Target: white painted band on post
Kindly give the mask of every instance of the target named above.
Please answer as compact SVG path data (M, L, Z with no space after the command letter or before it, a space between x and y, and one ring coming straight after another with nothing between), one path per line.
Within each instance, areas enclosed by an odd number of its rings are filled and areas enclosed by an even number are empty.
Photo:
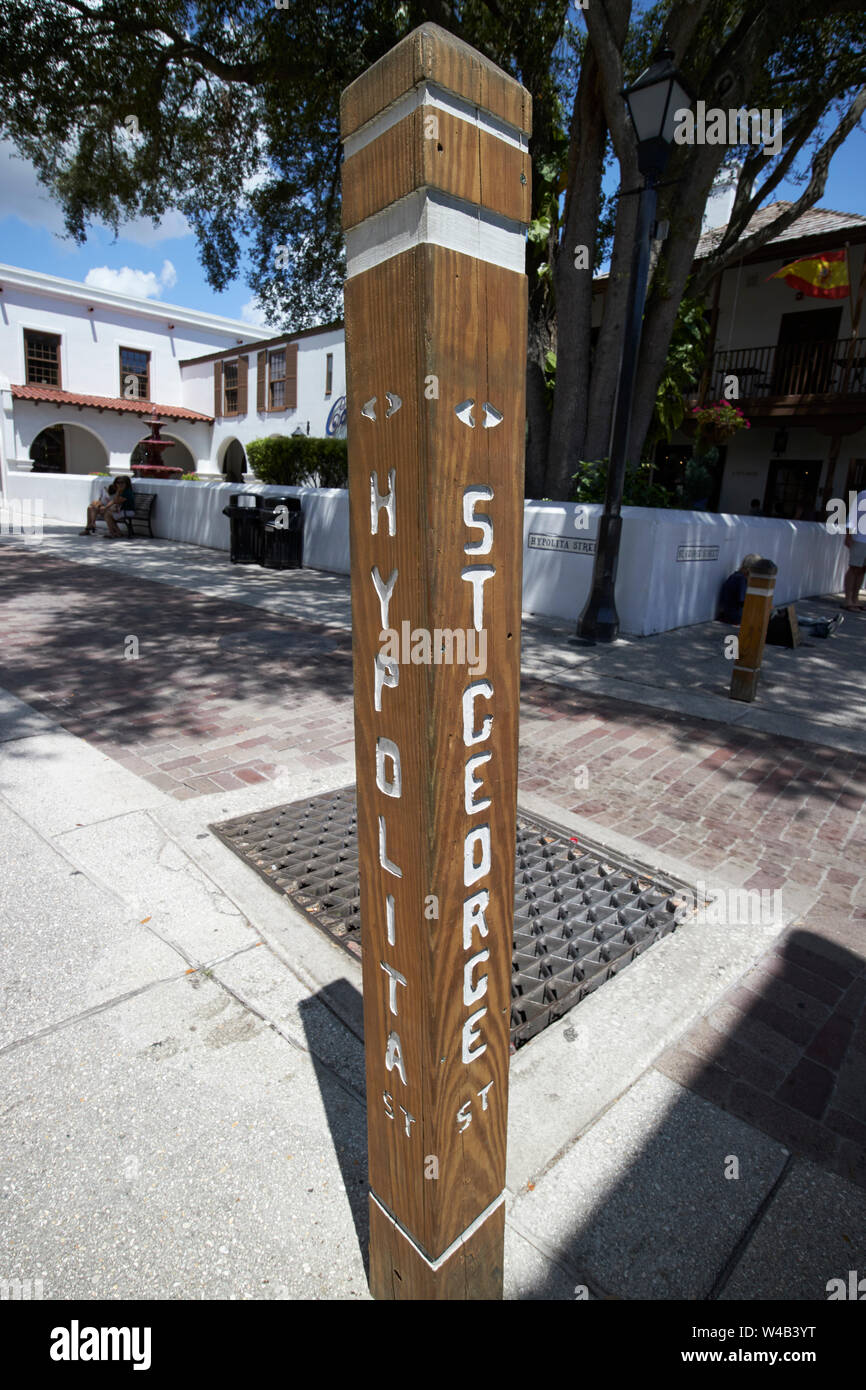
M370 1188L370 1196L391 1224L406 1240L432 1271L438 1271L451 1256L483 1225L486 1220L505 1200L504 1189L488 1206L447 1248L438 1258L432 1260L387 1208Z
M765 598L773 594L773 587L765 588L759 588L747 587L746 594L763 597Z
M421 106L444 112L473 125L512 146L524 150L528 150L528 136L521 130L466 100L430 82L423 82L401 97L357 130L346 137L343 142L345 158L349 158Z
M525 270L525 229L521 224L438 191L420 188L345 232L348 279L421 244L431 244L454 250L523 275Z

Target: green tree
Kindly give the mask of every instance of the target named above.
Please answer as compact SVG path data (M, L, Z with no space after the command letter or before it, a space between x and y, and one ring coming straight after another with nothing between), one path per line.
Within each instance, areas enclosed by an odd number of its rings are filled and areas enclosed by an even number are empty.
M553 273L557 320L557 376L545 480L547 496L567 497L579 460L602 457L609 443L636 218L636 198L627 195L639 185L636 142L619 92L643 69L664 33L686 78L708 106L782 109L784 116L782 149L769 160L759 149L692 144L675 147L659 198L659 220L671 224L668 239L656 243L651 284L645 315L631 427L632 455L639 457L650 426L677 316L684 295L703 300L716 274L782 232L822 197L831 157L866 111L866 49L862 27L863 0L829 0L816 9L811 0L663 0L644 13L633 13L632 0L606 0L583 10L588 35L575 96L564 224ZM593 293L589 275L574 266L573 248L580 243L590 244L601 213L601 179L608 133L619 165L620 185L609 272L595 350L589 348ZM735 154L743 159L732 217L709 258L693 267L703 211L717 172ZM800 179L802 194L750 229L752 215L772 198L784 177Z
M646 437L645 450L651 450L662 438L669 443L681 425L685 414L685 397L698 384L705 361L709 328L709 322L703 301L687 297L681 301L657 389L653 417Z
M339 315L344 266L340 220L339 92L417 24L430 19L458 34L527 85L534 102L532 226L528 243L527 488L537 496L567 497L580 460L602 458L608 449L636 212L636 146L620 94L666 32L683 72L708 105L768 107L784 110L784 148L772 159L745 147L732 219L708 258L693 267L703 208L727 149L721 145L677 147L660 198L659 218L670 221L670 237L656 244L632 420L634 457L648 435L682 299L704 299L715 274L782 231L821 198L831 157L866 109L866 57L859 0L719 0L661 0L646 12L626 0L604 0L575 12L565 0L336 0L293 0L286 9L264 0L8 0L0 11L0 126L63 205L69 234L80 240L96 218L116 227L132 215L159 217L174 205L189 218L210 285L222 290L240 274L245 239L251 247L246 277L276 326L295 330ZM788 176L802 180L801 196L754 229L748 223ZM610 249L610 268L594 349L592 271ZM622 197L606 201L601 183L609 160L616 160Z
M560 46L568 0L477 0L388 3L384 0L296 0L283 9L270 0L98 0L7 0L0 14L0 126L63 205L68 233L81 242L90 222L99 219L115 228L137 214L159 219L173 205L187 217L197 236L200 256L210 284L221 291L240 274L244 238L252 239L246 275L275 326L298 329L340 315L345 265L340 220L340 91L417 25L430 19L463 37L525 83L534 97L533 159L545 170L561 145ZM531 249L529 271L534 278L547 253ZM545 197L545 180L536 175L535 212Z

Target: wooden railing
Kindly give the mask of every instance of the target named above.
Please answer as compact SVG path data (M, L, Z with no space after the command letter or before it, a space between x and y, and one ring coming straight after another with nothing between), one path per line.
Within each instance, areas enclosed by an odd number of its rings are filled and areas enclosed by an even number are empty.
M707 399L713 400L724 397L727 377L737 377L739 398L803 395L866 395L866 339L845 339L734 349L715 353L708 384Z

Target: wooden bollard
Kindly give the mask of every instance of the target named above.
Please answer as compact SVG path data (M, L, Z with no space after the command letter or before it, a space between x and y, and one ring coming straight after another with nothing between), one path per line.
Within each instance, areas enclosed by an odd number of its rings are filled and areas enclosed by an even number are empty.
M524 388L526 331L525 228L529 218L530 96L519 84L468 46L431 23L414 31L342 93L343 210L347 255L345 306L356 755L369 1152L370 1282L374 1297L386 1299L496 1299L502 1297L505 1165L513 925L525 407Z
M769 620L772 610L777 567L771 560L761 559L748 573L747 586L738 638L738 655L732 674L730 698L750 702L755 699L763 657Z

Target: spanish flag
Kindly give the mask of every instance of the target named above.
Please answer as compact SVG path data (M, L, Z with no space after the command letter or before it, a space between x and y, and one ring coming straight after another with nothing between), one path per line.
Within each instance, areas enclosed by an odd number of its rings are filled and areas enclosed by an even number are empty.
M793 288L808 296L835 299L848 297L850 293L850 283L845 249L795 261L785 266L766 279L778 278L783 279Z

